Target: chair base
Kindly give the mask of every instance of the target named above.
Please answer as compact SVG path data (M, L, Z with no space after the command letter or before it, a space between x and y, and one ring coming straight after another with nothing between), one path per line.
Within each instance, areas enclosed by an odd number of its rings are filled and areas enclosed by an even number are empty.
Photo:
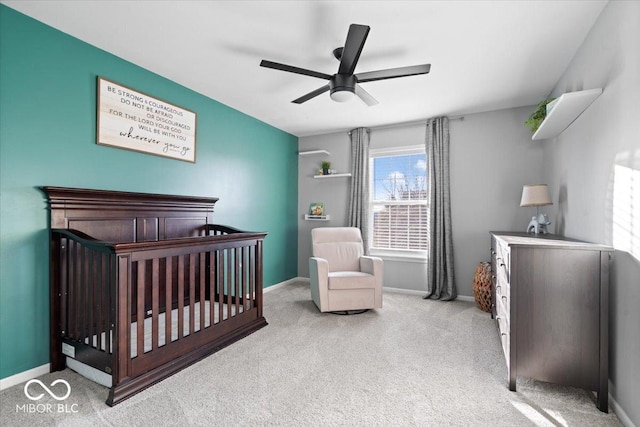
M339 315L346 315L361 314L366 312L370 310L371 309L360 309L358 310L345 310L335 311L331 311L328 313Z

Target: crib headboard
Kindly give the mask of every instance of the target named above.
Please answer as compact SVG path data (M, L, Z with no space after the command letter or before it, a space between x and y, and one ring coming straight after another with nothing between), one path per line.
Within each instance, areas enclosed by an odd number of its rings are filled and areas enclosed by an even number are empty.
M48 199L50 214L50 227L77 230L99 240L116 243L154 241L174 238L202 236L203 225L212 224L214 206L218 198L152 194L57 187L41 187Z

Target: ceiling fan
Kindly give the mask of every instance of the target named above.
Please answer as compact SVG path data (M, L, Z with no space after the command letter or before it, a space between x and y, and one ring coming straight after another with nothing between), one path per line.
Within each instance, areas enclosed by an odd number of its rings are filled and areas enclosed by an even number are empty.
M368 25L351 24L347 36L344 47L336 48L333 52L334 57L340 61L338 72L332 75L265 60L261 61L260 66L318 78L328 80L329 83L292 101L293 103L300 104L328 91L332 100L339 102L344 102L356 95L369 106L377 105L378 101L362 88L359 83L430 73L430 64L426 64L388 69L354 74L355 69L370 29Z

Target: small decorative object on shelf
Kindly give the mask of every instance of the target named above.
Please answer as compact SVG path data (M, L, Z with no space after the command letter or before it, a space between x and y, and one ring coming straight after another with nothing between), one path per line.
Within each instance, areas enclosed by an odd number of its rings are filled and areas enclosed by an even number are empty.
M331 162L327 161L323 161L321 164L322 170L322 175L328 175L330 174Z
M491 285L492 281L491 272L491 264L488 262L481 262L477 267L473 282L473 289L474 297L477 307L482 311L490 313L491 311Z
M309 213L310 216L323 216L324 214L324 204L321 202L315 202L310 204Z
M330 216L325 214L324 209L324 204L321 202L315 202L310 204L309 213L305 215L305 220L326 221L330 221Z

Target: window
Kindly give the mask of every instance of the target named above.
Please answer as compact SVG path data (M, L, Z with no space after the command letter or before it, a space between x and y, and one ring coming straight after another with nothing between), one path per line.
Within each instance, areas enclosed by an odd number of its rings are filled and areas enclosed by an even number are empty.
M427 163L425 148L421 146L389 150L370 150L370 192L372 225L371 252L380 255L424 256L427 249L428 236Z

